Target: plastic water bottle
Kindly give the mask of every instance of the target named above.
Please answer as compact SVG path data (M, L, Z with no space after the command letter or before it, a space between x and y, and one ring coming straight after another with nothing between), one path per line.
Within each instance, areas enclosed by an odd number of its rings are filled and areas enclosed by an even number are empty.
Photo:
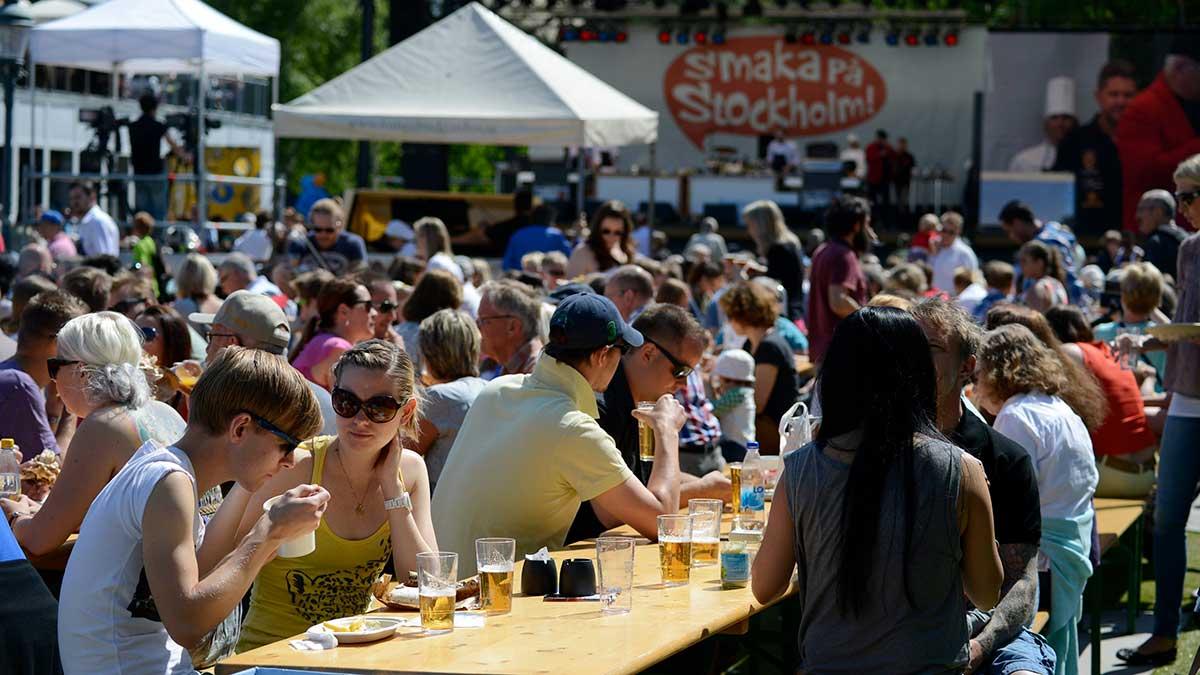
M15 499L21 494L19 462L17 458L18 447L12 438L2 438L0 442L0 497Z
M749 527L757 526L760 530L765 524L765 482L761 457L758 451L759 446L757 442L752 441L747 444L747 453L742 463L741 480L741 515Z

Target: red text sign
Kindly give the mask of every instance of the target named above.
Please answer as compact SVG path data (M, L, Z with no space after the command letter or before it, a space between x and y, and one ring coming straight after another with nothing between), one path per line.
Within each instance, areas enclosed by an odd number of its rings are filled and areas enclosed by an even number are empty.
M723 47L697 46L681 54L669 66L664 77L664 96L676 124L697 147L703 149L704 138L713 132L755 136L783 128L789 137L821 135L859 125L877 114L886 100L886 84L876 68L857 54L837 47L788 44L777 36L730 38Z

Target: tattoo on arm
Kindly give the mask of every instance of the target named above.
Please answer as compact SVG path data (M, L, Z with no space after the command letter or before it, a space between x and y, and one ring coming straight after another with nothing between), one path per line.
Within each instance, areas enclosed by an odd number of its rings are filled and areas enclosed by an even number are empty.
M1019 633L1036 608L1037 594L1037 569L1036 562L1038 547L1030 544L1005 544L999 546L1004 575L1000 601L994 609L988 622L976 638L985 654L990 654L998 647L1008 642Z

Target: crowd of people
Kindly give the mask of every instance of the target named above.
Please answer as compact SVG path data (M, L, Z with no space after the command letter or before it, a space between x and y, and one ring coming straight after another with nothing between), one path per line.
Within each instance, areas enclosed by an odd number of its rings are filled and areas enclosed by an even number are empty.
M659 515L676 513L691 498L731 499L725 464L742 460L753 441L765 455L787 455L753 573L753 593L763 603L778 597L799 570L801 669L906 672L948 667L1008 673L1075 673L1082 592L1097 562L1094 496L1144 498L1157 488L1154 559L1158 589L1154 638L1121 656L1132 665L1173 661L1186 559L1183 530L1200 470L1189 447L1200 434L1200 346L1150 337L1151 325L1200 321L1200 240L1173 223L1177 205L1191 224L1200 223L1199 154L1176 167L1176 192L1147 191L1138 209L1146 241L1088 253L1066 228L1013 201L999 215L1017 255L980 264L957 213L929 214L881 258L868 200L847 194L834 200L818 229L796 234L772 201L752 202L741 214L751 245L740 252L706 221L679 253L647 258L635 243L633 216L619 201L602 204L573 244L544 214L510 233L502 272L483 260L455 256L447 227L426 217L402 233L413 246L387 266L371 263L335 199L318 200L305 216L308 231L283 238L247 233L218 265L195 253L170 271L144 241L153 219L143 217L127 244L140 260L131 269L81 235L82 258L53 211L43 216L39 240L0 267L9 312L0 349L0 436L13 439L30 471L21 495L1 500L0 575L7 635L0 663L7 672L186 672L367 608L373 583L385 569L405 579L422 551L453 551L469 558L478 537L513 537L518 556L591 538L624 523L653 541ZM820 422L813 444L787 448L781 432L796 401L806 401ZM38 580L25 558L55 551L79 531L62 579ZM315 529L315 551L297 558L275 557L280 542ZM653 462L639 454L639 423L655 436ZM1040 635L1026 628L1040 607L1051 616ZM53 464L53 481L31 470Z

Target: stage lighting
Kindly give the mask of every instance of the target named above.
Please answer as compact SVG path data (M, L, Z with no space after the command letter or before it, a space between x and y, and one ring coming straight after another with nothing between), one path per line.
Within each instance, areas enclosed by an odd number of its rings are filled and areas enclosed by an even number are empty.
M919 46L920 42L920 36L915 32L911 32L904 36L904 41L906 45L912 47Z
M957 30L948 30L943 37L943 41L946 46L953 47L957 46L959 43L959 36Z
M871 31L870 27L864 27L857 33L856 38L857 42L861 44L869 44L871 37Z
M670 30L664 28L659 31L657 35L657 39L660 44L670 44L672 39L672 34Z
M825 45L829 45L833 44L834 40L834 34L831 30L827 29L823 29L819 36L819 40L820 44Z
M724 45L726 41L725 27L720 27L712 33L711 40L712 44L717 46Z
M926 46L937 46L940 42L938 33L936 29L931 29L923 36L923 41Z
M704 28L700 28L695 31L692 38L697 45L707 45L709 38L708 32Z
M813 31L809 30L801 34L800 39L801 43L807 46L811 46L816 44L816 35Z
M594 29L586 26L579 31L579 40L585 42L591 42L599 40L599 33Z
M842 45L847 45L851 43L852 37L850 33L845 31L837 33L836 38L837 42Z
M901 37L899 31L890 28L885 35L885 43L890 46L894 47L900 45Z
M628 33L624 30L619 30L615 32L614 38L617 43L626 43L628 39Z
M677 32L675 36L675 40L677 44L682 45L686 45L689 43L690 37L688 29L684 28L680 28Z

